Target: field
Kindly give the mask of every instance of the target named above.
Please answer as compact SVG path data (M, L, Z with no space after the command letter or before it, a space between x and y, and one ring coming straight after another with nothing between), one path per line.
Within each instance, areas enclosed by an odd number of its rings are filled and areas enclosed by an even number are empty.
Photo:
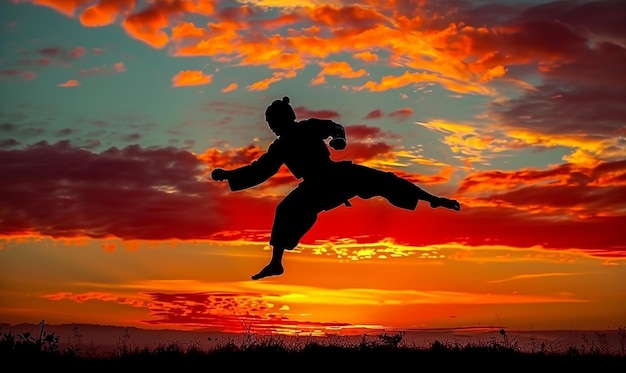
M0 334L0 357L6 366L18 366L20 370L61 369L65 371L84 371L88 369L135 369L164 371L170 369L193 369L197 371L218 371L237 369L250 369L276 372L300 370L349 371L391 371L398 370L419 371L469 369L479 369L483 371L517 371L529 369L539 369L543 371L623 371L626 367L626 356L623 327L618 332L621 339L618 348L609 348L605 336L597 334L596 339L577 346L571 345L564 349L541 343L521 345L515 337L509 337L504 329L500 330L499 337L480 342L460 342L456 340L433 340L426 346L418 346L407 341L403 333L370 335L357 338L345 338L339 337L322 339L313 337L289 338L282 336L263 336L244 334L238 337L224 337L215 339L211 348L206 348L198 341L188 341L160 342L152 347L137 346L128 332L120 336L114 350L108 353L98 353L94 348L82 345L78 339L63 342L60 336L53 333L47 333L42 325L36 336L27 331L19 335L9 331Z

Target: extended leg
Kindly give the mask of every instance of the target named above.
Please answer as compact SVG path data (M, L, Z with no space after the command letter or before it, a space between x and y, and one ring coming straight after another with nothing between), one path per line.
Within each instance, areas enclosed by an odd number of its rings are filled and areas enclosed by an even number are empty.
M349 173L351 182L355 183L358 190L358 195L363 198L370 198L374 196L381 196L397 207L411 210L415 209L419 200L423 200L430 203L432 208L443 207L455 210L460 210L460 205L457 201L433 195L427 192L411 182L392 173L378 170L359 165L353 165Z
M455 211L460 211L460 204L457 200L453 200L442 197L437 197L435 195L433 199L429 201L432 208L443 207L450 209L457 210Z
M454 210L459 211L460 209L460 205L458 201L445 198L433 195L425 191L417 186L415 186L418 190L417 194L419 199L429 202L429 203L432 208L443 207Z

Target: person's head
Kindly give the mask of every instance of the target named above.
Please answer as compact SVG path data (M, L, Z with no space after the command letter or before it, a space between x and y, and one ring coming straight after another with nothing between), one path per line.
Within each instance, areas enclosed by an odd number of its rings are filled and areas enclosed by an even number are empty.
M286 96L279 100L275 100L267 109L265 113L266 120L270 128L276 135L280 136L280 133L288 126L295 122L296 116L294 111L290 104L290 99Z

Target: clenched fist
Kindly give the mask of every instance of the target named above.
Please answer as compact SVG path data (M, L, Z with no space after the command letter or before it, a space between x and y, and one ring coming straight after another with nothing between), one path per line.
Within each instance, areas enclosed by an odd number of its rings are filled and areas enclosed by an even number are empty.
M329 143L329 144L333 149L337 150L341 150L345 149L346 145L346 139L342 137L334 137Z
M211 178L216 181L222 181L228 178L226 170L219 168L215 168L211 173Z

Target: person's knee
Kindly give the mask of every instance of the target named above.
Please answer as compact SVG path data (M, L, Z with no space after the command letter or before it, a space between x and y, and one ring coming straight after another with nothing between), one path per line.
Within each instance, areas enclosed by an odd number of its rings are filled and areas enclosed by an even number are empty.
M290 200L285 199L280 202L276 207L276 215L282 215L280 216L286 215L288 216L293 214L297 212L297 204Z

